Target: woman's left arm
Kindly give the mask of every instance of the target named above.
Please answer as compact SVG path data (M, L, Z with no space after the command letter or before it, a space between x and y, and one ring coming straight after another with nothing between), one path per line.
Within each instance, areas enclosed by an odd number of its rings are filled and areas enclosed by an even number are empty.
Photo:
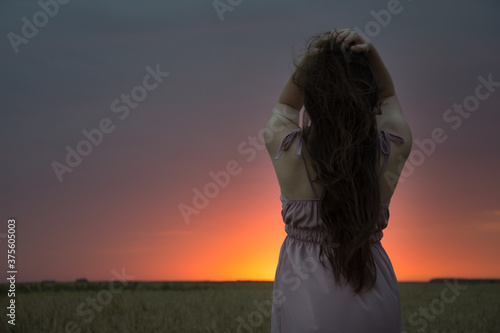
M278 103L285 104L295 109L301 111L303 104L303 97L301 92L297 85L293 81L293 75L295 74L295 70L294 73L289 78L285 84L278 99Z
M303 97L301 92L298 86L293 82L293 78L297 71L297 68L296 68L285 84L278 99L278 103L284 104L288 105L293 108L300 111L303 105ZM311 54L307 53L301 58L298 67L302 66L309 58Z
M298 86L293 82L293 78L297 71L295 67L293 74L290 76L282 90L277 103L273 109L271 117L266 125L265 140L267 149L272 158L275 156L280 146L283 137L291 131L299 127L300 111L303 105L303 96ZM302 66L307 59L308 55L307 52L300 61L297 67Z

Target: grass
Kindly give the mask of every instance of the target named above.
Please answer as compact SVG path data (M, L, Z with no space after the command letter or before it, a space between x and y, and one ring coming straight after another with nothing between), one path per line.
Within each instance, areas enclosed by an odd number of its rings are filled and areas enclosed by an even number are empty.
M134 333L147 332L206 332L229 333L238 332L238 325L242 322L249 324L253 333L270 332L270 308L272 293L272 282L129 282L124 286L117 282L111 286L108 282L88 283L47 283L17 284L16 289L16 326L7 324L7 297L2 296L1 305L3 312L0 324L0 332L57 333L73 332L77 333L108 332ZM450 285L442 281L430 283L400 283L402 310L403 332L470 332L477 333L500 332L500 283L461 283L453 287L452 279ZM7 285L3 284L0 288L1 295L7 295ZM251 332L241 328L239 332Z

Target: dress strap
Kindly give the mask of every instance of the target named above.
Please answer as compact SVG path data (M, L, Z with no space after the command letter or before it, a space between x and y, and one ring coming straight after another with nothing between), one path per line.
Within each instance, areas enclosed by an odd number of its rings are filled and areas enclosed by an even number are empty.
M314 195L315 199L319 199L316 191L310 178L309 174L304 158L302 154L302 142L303 144L302 135L302 128L297 128L289 133L283 140L280 147L278 152L275 158L275 160L279 159L283 151L287 150L297 137L297 154L299 155L305 170L312 190Z
M390 156L391 148L391 140L397 143L404 143L404 139L398 136L387 131L382 131L379 133L380 149L381 152L384 156L384 162L382 170L379 176L379 180L380 180L386 169L387 164Z

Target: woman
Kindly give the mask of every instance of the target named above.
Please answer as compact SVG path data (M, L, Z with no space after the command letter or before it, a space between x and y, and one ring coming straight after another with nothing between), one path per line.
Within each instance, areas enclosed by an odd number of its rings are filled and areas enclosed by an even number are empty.
M281 188L282 214L287 235L281 248L274 284L272 318L272 333L342 332L401 333L401 309L398 283L389 258L380 242L389 217L389 205L405 162L411 151L412 139L411 132L404 118L389 74L374 46L350 29L339 29L314 37L294 72L285 85L268 123L266 143ZM301 128L298 123L303 105L305 110Z

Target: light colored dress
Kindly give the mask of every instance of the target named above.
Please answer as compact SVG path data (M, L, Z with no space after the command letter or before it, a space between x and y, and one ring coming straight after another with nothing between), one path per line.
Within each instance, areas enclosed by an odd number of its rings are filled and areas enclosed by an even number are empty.
M282 215L287 235L281 247L273 288L272 324L271 333L306 333L313 332L330 333L334 332L345 333L401 333L401 307L398 283L391 262L380 241L383 236L382 229L386 228L389 220L389 204L383 204L377 227L371 237L371 249L377 272L377 279L373 288L355 295L351 287L340 287L335 284L333 273L319 262L320 240L325 230L319 212L320 201L310 179L302 153L302 129L298 128L287 135L283 140L275 159L279 158L284 150L288 149L295 139L297 141L297 153L301 158L315 197L315 199L288 199L281 195L282 207ZM398 143L405 142L402 138L383 130L379 135L381 152L384 156L384 163L380 177L384 173L390 154L391 141ZM328 260L324 254L321 260L330 268Z

